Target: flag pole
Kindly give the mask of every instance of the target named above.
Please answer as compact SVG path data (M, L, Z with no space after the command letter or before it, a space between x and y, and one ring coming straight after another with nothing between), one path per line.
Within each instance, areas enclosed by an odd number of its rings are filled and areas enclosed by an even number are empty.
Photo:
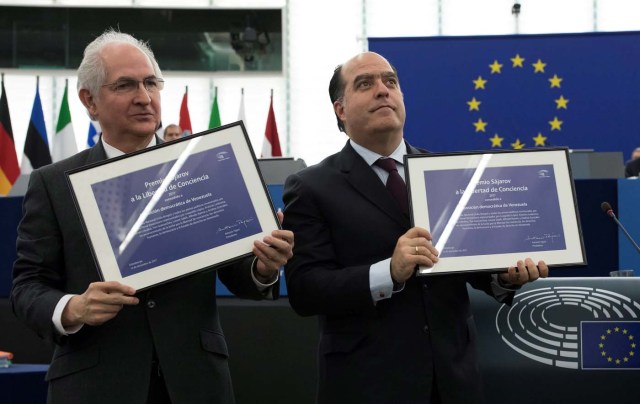
M515 34L519 34L519 17L521 10L521 5L519 1L517 1L513 4L511 12L515 19Z

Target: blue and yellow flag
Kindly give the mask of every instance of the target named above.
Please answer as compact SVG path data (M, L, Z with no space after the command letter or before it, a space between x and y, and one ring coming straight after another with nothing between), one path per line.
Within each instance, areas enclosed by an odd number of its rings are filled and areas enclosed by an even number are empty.
M582 369L640 369L640 321L588 321L581 324Z
M567 146L573 149L592 149L596 151L629 151L637 147L640 134L640 120L636 118L640 110L640 32L582 34L407 38L369 38L369 49L385 56L398 70L407 110L407 119L404 135L409 142L437 152L465 150L514 149L549 146Z

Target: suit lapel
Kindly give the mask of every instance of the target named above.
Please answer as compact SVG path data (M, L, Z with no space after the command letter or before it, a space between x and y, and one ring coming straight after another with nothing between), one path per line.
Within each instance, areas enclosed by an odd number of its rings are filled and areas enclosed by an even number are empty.
M105 149L104 148L102 141L100 140L90 149L89 154L87 157L87 164L95 163L101 161L105 160L107 158Z
M409 217L402 213L397 204L389 193L376 174L347 142L341 153L340 164L339 168L346 180L355 190L372 203L393 220L403 227L408 228L410 225Z

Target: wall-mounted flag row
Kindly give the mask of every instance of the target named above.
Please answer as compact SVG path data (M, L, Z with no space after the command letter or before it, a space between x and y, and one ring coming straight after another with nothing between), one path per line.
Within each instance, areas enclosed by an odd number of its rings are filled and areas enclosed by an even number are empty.
M28 174L35 169L51 163L59 161L78 152L73 129L68 99L68 80L66 82L52 146L49 145L39 91L39 77L36 77L36 90L28 129L23 152L22 167L19 167L9 111L8 98L4 83L4 75L2 73L0 101L0 196L7 196L21 173ZM265 158L282 156L275 116L273 109L273 90L271 90L269 109L265 130L265 134L260 157ZM192 130L188 106L188 86L181 102L179 126L190 134ZM209 122L209 129L221 126L218 95L216 86ZM93 147L98 140L101 130L98 122L90 121L88 129L86 147ZM244 102L244 89L242 89L238 115L238 119L246 122Z
M279 138L273 107L273 90L271 90L270 102L265 131L265 139L264 137L260 158L282 157L282 153ZM191 121L188 106L188 88L186 86L181 105L180 114L179 125L182 129L185 136L192 133ZM218 95L216 86L210 116L209 125L209 129L215 128L221 126L221 121L218 103ZM238 119L246 123L244 95L244 87L241 90L241 97L238 114Z

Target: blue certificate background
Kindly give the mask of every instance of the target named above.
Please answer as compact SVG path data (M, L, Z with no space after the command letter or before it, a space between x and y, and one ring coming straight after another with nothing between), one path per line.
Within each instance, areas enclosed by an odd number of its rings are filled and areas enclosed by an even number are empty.
M190 173L169 183L176 187L162 195L125 249L119 254L120 245L161 184L145 187L145 183L165 178L176 161L171 161L93 184L92 189L122 276L128 276L262 232L261 228L235 155L229 144L191 155L177 173Z
M454 257L521 252L557 250L566 249L554 173L553 165L539 165L537 166L497 167L486 168L479 181L504 180L512 180L507 184L478 184L441 253L441 257ZM424 177L428 202L428 214L434 241L438 241L463 194L459 191L466 189L476 169L449 169L451 170L424 171ZM527 190L512 191L510 187L526 187ZM525 202L527 206L517 206Z

